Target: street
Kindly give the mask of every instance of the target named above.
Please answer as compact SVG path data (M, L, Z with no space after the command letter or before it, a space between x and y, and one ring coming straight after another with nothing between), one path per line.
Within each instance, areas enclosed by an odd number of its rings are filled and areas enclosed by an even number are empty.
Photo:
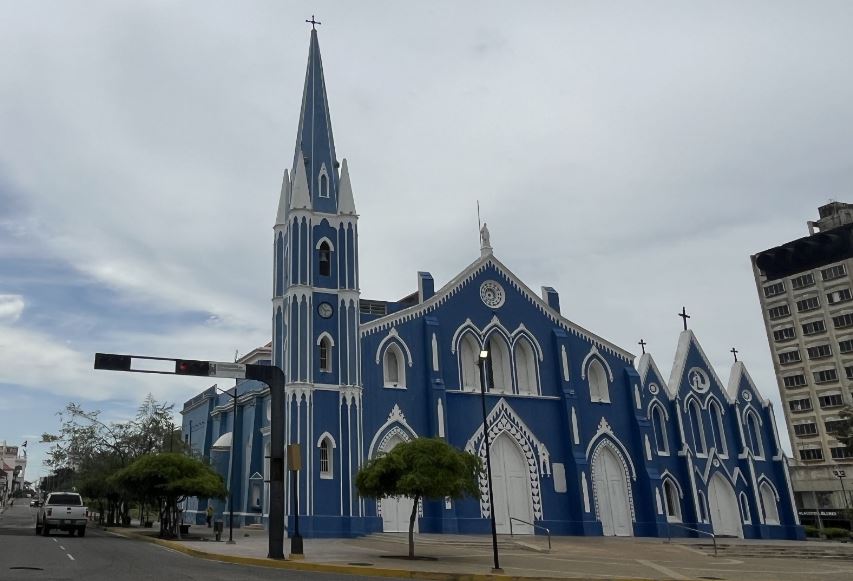
M150 543L125 539L102 531L91 525L83 539L63 532L51 533L50 537L35 536L34 526L36 509L28 507L27 499L19 499L16 504L0 515L0 581L45 580L146 580L169 581L175 579L207 581L220 581L282 579L307 579L313 581L349 580L374 578L291 571L213 562L188 556Z

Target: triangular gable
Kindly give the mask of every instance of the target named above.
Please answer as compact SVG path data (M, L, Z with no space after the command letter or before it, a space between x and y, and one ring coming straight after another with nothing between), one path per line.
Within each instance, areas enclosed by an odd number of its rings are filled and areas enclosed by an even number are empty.
M555 324L567 331L592 343L601 349L628 362L633 361L634 355L563 317L535 293L492 254L487 254L474 262L436 292L434 296L419 304L371 321L361 326L361 335L365 336L411 320L436 309L470 283L487 268L492 267L507 280L509 284Z
M733 364L731 371L728 385L726 389L727 394L731 400L737 401L739 394L745 390L749 391L754 398L760 403L763 408L769 406L769 400L764 397L757 388L743 362L738 361Z
M687 362L691 353L692 346L704 364L705 369L709 374L712 381L716 383L720 390L725 396L729 403L734 403L726 390L723 383L720 379L701 346L692 331L688 329L684 331L680 334L678 345L672 370L668 384L670 389L675 393L679 392L683 384L687 383L685 377Z
M249 480L262 480L264 479L262 475L258 472L255 472L250 476Z
M662 374L656 364L651 354L645 353L640 357L638 367L638 373L641 379L641 384L645 387L651 383L657 383L664 391L670 400L675 397L676 392L670 389ZM651 377L648 376L651 372Z

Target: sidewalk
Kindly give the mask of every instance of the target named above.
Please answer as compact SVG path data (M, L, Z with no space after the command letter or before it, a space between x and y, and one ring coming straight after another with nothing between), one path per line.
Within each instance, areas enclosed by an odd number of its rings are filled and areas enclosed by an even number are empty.
M491 574L492 550L490 536L415 535L415 561L407 560L407 534L382 534L352 539L304 539L304 560L277 561L266 558L268 546L266 530L234 529L234 544L213 541L212 529L193 525L188 539L164 541L156 538L157 529L110 529L121 535L144 539L196 557L242 564L309 571L403 578L451 580L524 579L707 579L758 581L791 581L819 576L825 581L846 581L853 577L853 558L822 559L818 556L799 559L761 556L760 550L781 551L830 546L818 543L758 542L727 540L717 558L700 542L686 539L671 543L649 538L554 537L552 551L547 551L547 539L543 537L501 537L499 541L500 563L504 571L502 575ZM743 551L752 548L760 552L757 556L742 556ZM741 552L731 557L726 554L726 549ZM285 554L289 555L289 540L285 540ZM227 528L222 541L228 538Z

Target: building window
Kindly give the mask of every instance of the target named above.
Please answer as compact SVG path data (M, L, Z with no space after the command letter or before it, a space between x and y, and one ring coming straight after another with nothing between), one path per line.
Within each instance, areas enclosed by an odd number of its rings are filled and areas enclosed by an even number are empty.
M798 350L794 350L792 351L784 352L778 354L778 359L781 365L795 363L801 361L800 355Z
M773 331L774 341L779 342L791 340L796 337L795 331L793 327L788 327Z
M844 277L846 274L846 269L844 264L840 264L821 270L822 277L824 281L828 281Z
M406 387L404 357L402 352L397 344L393 343L386 349L383 359L383 365L384 387Z
M319 196L323 198L329 198L329 179L327 170L325 164L322 164L319 175Z
M321 338L319 345L319 363L320 371L328 373L332 371L332 362L331 351L332 347L331 340L326 336Z
M819 403L821 408L828 408L839 407L843 405L843 399L840 393L833 393L829 394L818 395Z
M757 458L764 458L763 441L760 426L757 416L752 412L747 412L747 428L749 444L754 456Z
M803 398L801 399L791 400L788 402L790 411L795 412L808 411L812 409L812 403L810 398Z
M652 407L651 418L655 439L657 453L666 455L669 453L665 417L662 409L659 405L655 405Z
M331 276L331 249L327 241L323 241L319 248L319 272L320 276Z
M715 402L711 402L708 407L711 416L713 437L715 447L718 453L724 456L728 455L724 424L722 418L722 413L719 407Z
M853 366L847 366L843 369L845 369L846 378L849 379L853 379Z
M783 378L783 383L786 388L797 388L802 387L806 385L806 380L804 374L797 374L799 375L788 376Z
M606 371L603 365L598 360L593 359L589 365L587 371L587 376L589 384L590 396L590 400L594 402L610 403L609 392L609 388Z
M479 356L480 350L479 346L471 333L466 333L461 342L459 364L461 368L462 382L462 389L471 391L480 389L480 373Z
M825 370L818 371L813 373L815 383L819 384L837 381L838 379L837 370L834 368Z
M764 295L767 298L779 295L785 292L784 282L779 282L774 284L763 287Z
M853 352L853 339L848 339L846 340L839 341L839 349L840 353L845 354Z
M846 428L847 422L846 420L842 420L835 418L830 419L825 419L825 428L827 433L831 434L842 431Z
M806 448L799 451L801 460L806 461L819 461L823 459L822 449L818 448Z
M512 393L512 377L510 359L510 352L506 342L502 335L493 332L487 343L488 356L486 363L488 387L492 391Z
M819 297L810 297L796 302L798 312L805 312L817 309L820 307Z
M538 388L536 359L532 345L527 339L522 338L518 340L515 349L515 355L516 371L518 392L524 394L538 394Z
M765 519L765 524L772 525L779 525L779 519L778 509L776 501L776 496L772 489L767 482L763 482L759 487L759 491L764 511Z
M694 400L692 400L689 405L689 417L691 428L693 435L694 449L697 453L706 454L707 452L707 448L702 418L698 403Z
M708 516L705 494L701 490L697 492L697 497L699 508L699 521L703 523L708 523Z
M812 347L808 347L807 349L808 359L820 359L830 357L832 353L830 346L827 344Z
M793 289L800 289L815 285L815 283L813 274L808 273L797 277L790 280Z
M825 332L826 330L825 322L822 319L809 322L802 325L802 330L804 335L813 335Z
M814 436L818 433L816 424L812 422L808 422L810 423L794 424L794 432L796 436L801 437L805 437Z
M768 315L771 320L779 319L790 315L790 310L788 305L781 305L768 309Z
M751 524L751 515L750 511L747 497L745 493L741 492L739 496L742 519L745 524Z
M853 298L853 294L851 294L851 290L847 288L827 293L827 300L830 305L836 304L849 301Z
M333 479L333 453L334 445L330 438L327 436L322 438L319 444L319 461L320 479Z
M670 522L682 522L679 494L676 486L670 478L664 478L664 497L666 508L667 520Z
M841 315L833 317L833 326L837 329L847 328L853 326L853 313L846 313Z
M853 451L849 450L846 446L838 446L830 448L832 458L838 460L853 458Z

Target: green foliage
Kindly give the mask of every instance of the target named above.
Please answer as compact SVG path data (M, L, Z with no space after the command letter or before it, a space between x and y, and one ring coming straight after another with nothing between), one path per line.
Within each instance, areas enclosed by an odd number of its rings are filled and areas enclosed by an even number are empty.
M819 530L817 527L809 525L804 525L804 527L805 533L807 537L819 537Z
M850 538L851 534L847 529L835 527L826 527L822 530L826 538L834 540L837 539L846 539Z
M414 559L414 539L413 534L418 504L421 498L461 498L467 496L479 498L478 476L482 469L482 464L477 456L456 449L440 438L420 438L397 445L390 452L371 459L356 475L356 488L361 496L376 498L395 496L407 496L414 500L409 526L409 557Z
M160 453L141 456L128 466L115 473L110 480L115 485L134 496L151 499L160 498L175 498L189 496L224 498L227 492L220 475L211 468L198 460L180 453Z

